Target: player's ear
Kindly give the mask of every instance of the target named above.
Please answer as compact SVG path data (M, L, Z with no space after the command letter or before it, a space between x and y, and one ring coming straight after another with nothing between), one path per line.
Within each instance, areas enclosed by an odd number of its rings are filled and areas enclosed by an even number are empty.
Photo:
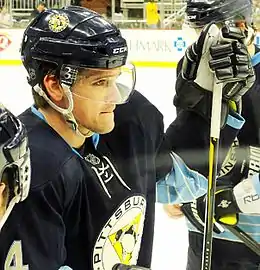
M0 193L1 195L4 191L6 187L5 183L1 182L0 185Z
M58 103L61 102L64 96L64 92L57 77L56 76L51 74L48 74L44 77L43 82L43 83L50 98L54 103Z
M8 169L5 169L2 175L2 176L0 184L0 195L2 195L7 188L8 179L9 175L8 173Z
M5 199L4 192L6 188L6 187L5 183L1 182L0 185L0 208L3 207L4 207L5 203Z

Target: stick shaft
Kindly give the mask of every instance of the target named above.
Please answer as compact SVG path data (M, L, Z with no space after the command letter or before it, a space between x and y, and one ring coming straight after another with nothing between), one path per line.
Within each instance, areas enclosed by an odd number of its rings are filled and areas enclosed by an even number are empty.
M208 185L206 206L205 213L205 219L204 236L203 243L202 270L210 270L211 268L212 244L213 236L214 214L216 185L218 160L219 144L221 116L222 94L222 84L215 83L214 85L212 101L211 125L210 130L210 137L209 160L209 168Z
M258 242L257 242L250 236L237 226L224 225L224 227L225 227L239 239L249 248L259 256L260 256L260 246Z

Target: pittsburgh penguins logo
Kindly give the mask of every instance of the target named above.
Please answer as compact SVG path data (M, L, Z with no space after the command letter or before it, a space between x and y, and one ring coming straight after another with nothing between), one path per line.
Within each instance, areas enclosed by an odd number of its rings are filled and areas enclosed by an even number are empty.
M118 208L105 225L96 241L93 252L93 270L111 270L115 264L120 263L128 265L135 265L137 262L143 231L144 221L146 206L146 199L142 196L132 196L123 202Z
M132 258L133 251L138 239L138 234L140 225L140 221L142 217L141 213L140 213L133 219L131 223L121 228L117 231L108 236L110 242L118 256L121 262L128 265L130 262Z

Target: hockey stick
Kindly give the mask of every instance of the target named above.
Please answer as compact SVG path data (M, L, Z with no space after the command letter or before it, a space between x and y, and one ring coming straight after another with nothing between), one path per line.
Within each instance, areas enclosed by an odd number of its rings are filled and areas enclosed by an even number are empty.
M219 148L220 126L221 116L222 94L222 83L217 84L215 77L212 101L211 123L210 132L210 137L209 160L209 168L208 185L206 206L205 213L205 222L203 243L202 270L210 270L211 268L212 245L213 235L214 211L215 203L216 181L217 176L217 172L218 156Z
M258 242L257 242L250 236L242 230L237 226L233 226L224 224L221 224L226 228L239 239L250 249L254 252L259 256L260 256L260 246Z

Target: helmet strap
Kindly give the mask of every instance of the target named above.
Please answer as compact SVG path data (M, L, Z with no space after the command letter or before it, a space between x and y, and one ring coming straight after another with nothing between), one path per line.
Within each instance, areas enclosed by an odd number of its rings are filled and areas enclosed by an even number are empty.
M50 99L47 95L42 89L39 84L35 85L32 89L36 92L45 99L45 100L53 109L62 114L66 122L74 132L81 136L86 137L86 135L82 134L79 129L79 126L74 116L72 111L73 111L74 104L72 95L71 88L70 86L64 83L61 83L62 88L64 89L64 93L65 95L68 99L69 104L67 109L64 109L58 106L53 102Z

